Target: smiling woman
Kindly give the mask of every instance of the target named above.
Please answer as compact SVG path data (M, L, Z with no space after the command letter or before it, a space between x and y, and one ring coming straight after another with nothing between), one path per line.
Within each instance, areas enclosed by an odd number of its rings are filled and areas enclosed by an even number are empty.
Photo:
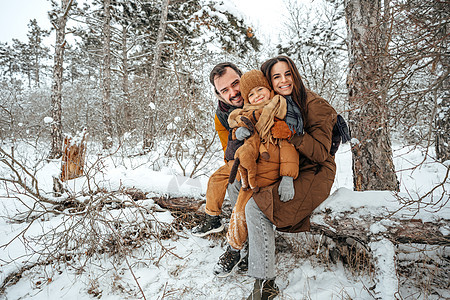
M287 63L283 61L281 61L272 67L271 77L274 91L283 96L291 95L293 90L293 80L291 72Z
M0 13L0 28L3 28L0 32L0 42L11 42L12 39L18 39L23 42L27 41L28 24L32 19L36 19L40 27L47 30L51 28L47 12L51 9L51 5L49 1L45 0L21 0L19 1L2 1Z

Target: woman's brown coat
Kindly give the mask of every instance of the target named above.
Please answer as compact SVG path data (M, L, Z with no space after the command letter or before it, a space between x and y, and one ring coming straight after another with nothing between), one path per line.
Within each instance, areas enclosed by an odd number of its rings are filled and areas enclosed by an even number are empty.
M297 149L300 153L299 174L297 178L294 182L295 194L294 198L287 202L280 201L278 191L279 182L265 188L260 189L258 193L253 194L254 200L265 215L269 218L279 231L292 232L308 231L310 227L309 219L313 210L328 197L333 183L336 171L336 167L334 157L329 154L331 145L332 131L334 125L336 121L337 114L331 105L315 93L308 91L306 103L307 109L307 113L304 123L304 134L300 136L295 134L290 141Z

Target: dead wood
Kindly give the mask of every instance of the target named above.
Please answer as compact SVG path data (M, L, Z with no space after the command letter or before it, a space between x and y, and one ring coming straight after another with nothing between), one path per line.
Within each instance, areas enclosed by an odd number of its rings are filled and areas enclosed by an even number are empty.
M125 188L123 192L131 197L132 201L133 199L134 201L147 199L147 197L145 193L140 190L136 188Z
M390 222L381 224L386 230L378 233L371 231L371 225L381 222L386 219L379 216L364 215L359 218L355 218L342 216L338 218L333 218L325 212L320 212L313 215L320 217L320 223L311 221L311 232L315 234L323 234L333 239L345 239L350 238L355 240L365 246L377 236L385 237L395 244L401 244L412 243L434 245L439 245L450 246L450 237L441 233L440 228L445 224L425 222L419 219L399 219L392 216L388 218Z
M82 135L80 140L69 137L65 137L64 142L64 146L61 169L62 167L61 180L64 181L77 178L83 175L85 155L86 151L86 131L83 131Z
M190 198L183 197L173 198L167 198L161 197L156 199L156 203L162 207L170 210L191 211L197 211L200 207L202 203L202 201L197 200Z
M337 217L332 217L328 212L314 212L310 230L312 234L321 234L334 240L345 241L349 240L358 242L362 246L367 249L369 243L378 237L386 238L395 244L404 244L413 243L420 244L450 246L450 236L441 234L440 228L444 226L448 226L448 220L443 220L439 223L425 222L419 219L401 219L391 215L389 218L381 216L363 215L356 218L351 216L352 212L348 212L348 216L341 214ZM155 202L163 208L173 211L197 211L204 202L204 200L196 200L192 198L182 197L171 198L163 197L158 198L154 198ZM138 189L132 188L124 191L134 199L145 199L145 194ZM371 226L378 223L386 229L380 232L373 232ZM390 222L382 222L388 218Z
M353 244L356 242L368 250L368 244L372 241L381 238L386 238L396 245L413 243L418 244L450 246L450 236L444 235L440 230L441 227L448 226L448 220L443 220L438 223L424 222L419 219L401 219L394 216L387 217L367 215L361 215L357 218L352 216L353 212L348 212L348 216L342 213L337 216L333 216L327 212L322 211L320 212L314 212L311 223L310 233L327 236L333 240ZM186 197L166 198L168 197L161 197L157 198L153 198L156 203L163 208L173 211L190 212L199 210L201 206L205 201ZM145 193L135 188L131 188L123 190L134 200L146 199ZM378 223L384 230L378 232L374 231L371 226Z

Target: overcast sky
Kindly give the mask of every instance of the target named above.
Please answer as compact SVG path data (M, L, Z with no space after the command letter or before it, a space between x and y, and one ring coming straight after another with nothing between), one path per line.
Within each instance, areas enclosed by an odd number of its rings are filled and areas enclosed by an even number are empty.
M27 41L28 24L30 20L36 18L40 27L44 29L50 29L50 24L47 13L51 7L49 0L0 0L0 42L6 42L11 43L12 38L16 38L24 42ZM231 0L243 14L248 16L254 26L274 36L278 30L277 26L281 24L282 20L281 16L284 9L283 0Z
M24 42L27 41L28 24L31 19L37 19L39 26L44 29L50 29L50 24L47 13L51 7L50 2L46 0L0 0L0 42L6 42L11 43L12 38L16 38Z

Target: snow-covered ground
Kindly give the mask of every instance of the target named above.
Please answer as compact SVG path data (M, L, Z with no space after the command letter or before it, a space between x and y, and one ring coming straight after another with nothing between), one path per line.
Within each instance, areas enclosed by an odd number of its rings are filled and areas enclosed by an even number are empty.
M87 206L80 212L70 208L63 211L47 212L50 206L37 204L28 196L20 193L12 186L2 182L0 188L0 279L3 284L8 276L22 269L21 277L8 278L9 285L1 286L0 299L84 299L88 298L117 299L156 299L242 299L247 297L255 281L244 274L235 273L226 278L216 278L212 273L213 267L224 250L224 239L221 235L205 238L193 237L186 228L163 239L156 239L151 233L171 232L169 225L175 218L170 212L163 210L151 199L131 201L126 195L108 192L133 187L144 191L148 198L164 195L189 197L204 199L208 177L204 176L194 179L183 177L174 165L156 167L153 157L118 158L113 156L95 163L95 157L89 155L90 179L82 178L69 181L66 188ZM368 273L353 274L340 263L323 262L305 241L277 253L277 283L282 291L278 299L373 299L373 282ZM331 211L334 215L346 211L357 211L351 216L357 218L359 213L384 214L401 209L396 215L428 221L444 220L449 225L450 206L432 206L445 187L444 203L448 201L450 186L448 181L425 199L430 205L402 208L396 197L389 192L378 191L352 192L351 152L348 145L342 145L336 156L337 174L331 196L317 209ZM425 156L423 150L395 146L394 156L402 196L408 199L422 196L443 180L448 165L440 164ZM399 281L393 274L393 245L383 241L373 242L374 258L379 261L380 271L392 279L377 287L378 297L385 299L399 288L403 299L438 299L440 295L429 295ZM59 161L36 166L36 175L42 195L57 201L52 194L52 175L59 173ZM308 233L280 235L288 241L303 241L314 240ZM87 205L100 194L107 198L106 204L93 208ZM371 231L375 233L385 230L385 223L372 224ZM208 172L209 175L222 162L219 156ZM0 177L7 178L7 169L1 164ZM440 232L448 236L450 228L442 227ZM89 190L103 192L98 194L80 193ZM99 249L100 243L104 250L91 253L89 249ZM36 159L30 151L27 163ZM91 210L88 218L84 213ZM423 161L419 167L410 169ZM32 207L34 212L27 215Z

